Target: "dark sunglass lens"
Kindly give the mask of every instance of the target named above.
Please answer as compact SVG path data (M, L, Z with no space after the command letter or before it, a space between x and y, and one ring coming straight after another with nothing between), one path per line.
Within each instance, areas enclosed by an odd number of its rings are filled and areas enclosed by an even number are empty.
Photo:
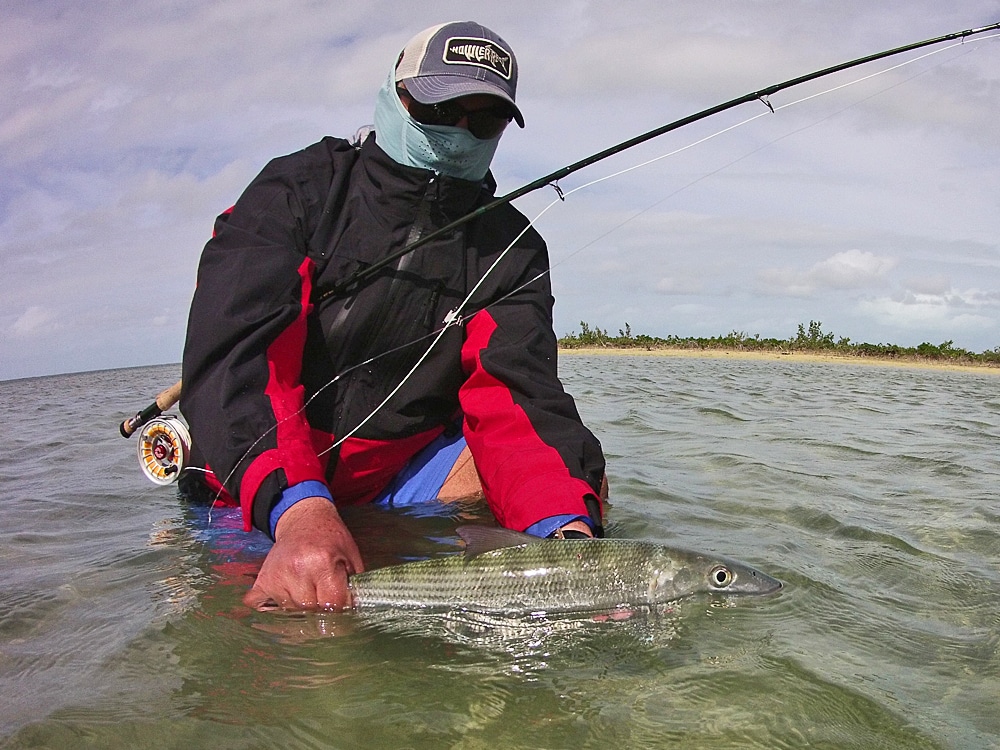
M500 134L512 118L505 110L497 108L475 111L468 114L468 129L475 137L485 140L493 138Z
M413 98L405 89L399 88L398 93L414 120L426 125L456 126L463 118L466 118L469 132L476 137L484 140L493 138L500 134L508 123L513 119L512 114L505 107L493 107L481 110L469 111L454 99L431 105L422 104Z
M433 124L449 126L455 126L466 114L466 110L455 101L446 101L433 105L436 120Z
M406 89L396 88L401 101L403 101L407 110L412 118L421 124L432 125L436 125L443 124L440 120L438 112L438 105L428 105L421 103L412 97Z

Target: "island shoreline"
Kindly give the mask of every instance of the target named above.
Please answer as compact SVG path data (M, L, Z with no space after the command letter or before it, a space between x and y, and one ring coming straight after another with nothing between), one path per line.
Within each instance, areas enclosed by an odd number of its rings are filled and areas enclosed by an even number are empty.
M960 372L982 373L1000 375L1000 367L987 364L976 364L965 362L954 362L925 358L904 356L898 357L884 357L798 351L799 350L779 351L743 350L719 348L706 349L698 348L666 347L570 347L560 346L558 350L560 355L612 356L616 355L739 360L775 361L803 363L838 364Z

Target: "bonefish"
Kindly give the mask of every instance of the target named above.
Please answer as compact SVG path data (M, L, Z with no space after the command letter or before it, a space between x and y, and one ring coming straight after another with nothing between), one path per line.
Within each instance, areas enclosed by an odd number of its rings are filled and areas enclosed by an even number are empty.
M746 565L715 556L634 540L615 539L559 540L541 539L514 531L480 526L461 526L457 531L467 545L464 554L386 567L351 576L350 583L356 608L453 609L509 615L538 613L605 611L668 602L694 593L765 594L779 590L781 582Z

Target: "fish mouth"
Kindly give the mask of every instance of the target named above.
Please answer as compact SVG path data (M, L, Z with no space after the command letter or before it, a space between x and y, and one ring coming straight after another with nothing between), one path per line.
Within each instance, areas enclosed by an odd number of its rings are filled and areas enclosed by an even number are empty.
M783 587L783 583L777 579L757 571L751 571L749 580L743 582L743 587L735 589L741 592L761 596L765 596L774 594L780 591Z
M745 568L738 571L731 585L716 588L714 593L727 594L738 594L760 596L775 594L783 588L782 582L773 577L751 568Z

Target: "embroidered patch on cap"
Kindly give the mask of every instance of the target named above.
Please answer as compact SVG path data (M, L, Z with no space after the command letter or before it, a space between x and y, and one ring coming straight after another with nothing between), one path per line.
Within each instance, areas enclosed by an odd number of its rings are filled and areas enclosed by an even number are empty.
M494 42L486 39L476 38L454 37L448 39L445 45L443 61L448 64L474 65L488 69L505 79L511 79L511 55L505 50Z

